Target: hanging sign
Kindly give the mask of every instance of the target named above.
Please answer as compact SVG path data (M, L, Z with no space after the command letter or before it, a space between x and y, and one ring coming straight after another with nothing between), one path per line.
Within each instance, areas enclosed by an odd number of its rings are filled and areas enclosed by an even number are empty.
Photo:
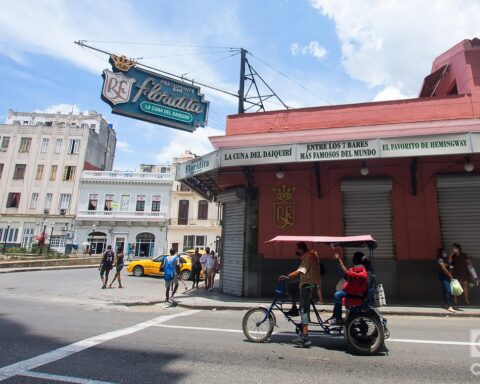
M113 71L106 69L103 72L104 81L101 98L112 107L112 113L121 115L177 129L193 132L196 128L205 126L207 122L209 103L200 92L200 88L189 84L136 67L136 62L111 54L110 61Z
M201 174L220 167L220 151L215 151L210 153L203 156L198 157L183 163L179 164L176 169L176 178L177 180L186 178Z

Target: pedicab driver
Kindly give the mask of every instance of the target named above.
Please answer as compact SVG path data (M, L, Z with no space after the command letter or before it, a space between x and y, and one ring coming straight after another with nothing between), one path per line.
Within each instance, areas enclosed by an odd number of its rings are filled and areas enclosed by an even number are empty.
M297 253L301 258L301 263L298 269L285 276L281 276L279 280L292 279L300 276L300 312L302 328L298 337L293 340L293 343L305 346L311 345L311 342L308 337L308 329L310 306L313 294L317 289L320 283L320 272L318 260L316 254L313 250L309 251L305 242L299 242L297 245Z

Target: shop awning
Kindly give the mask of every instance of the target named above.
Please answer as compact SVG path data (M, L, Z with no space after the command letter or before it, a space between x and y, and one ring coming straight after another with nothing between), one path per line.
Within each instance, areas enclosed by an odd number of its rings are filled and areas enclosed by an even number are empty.
M340 245L345 246L358 247L367 246L370 248L375 248L377 244L374 238L370 235L362 235L358 236L340 236L336 237L326 236L277 236L265 242L267 243L290 242L308 242L328 244L332 246Z

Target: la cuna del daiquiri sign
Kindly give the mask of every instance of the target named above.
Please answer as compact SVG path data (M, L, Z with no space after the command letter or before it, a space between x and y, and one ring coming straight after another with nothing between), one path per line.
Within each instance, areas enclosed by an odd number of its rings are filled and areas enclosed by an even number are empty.
M112 107L112 113L121 115L181 130L192 132L197 128L205 126L207 122L209 103L200 92L200 88L144 69L138 68L135 61L129 60L123 56L110 55L110 61L113 71L106 69L102 72L104 80L101 98Z

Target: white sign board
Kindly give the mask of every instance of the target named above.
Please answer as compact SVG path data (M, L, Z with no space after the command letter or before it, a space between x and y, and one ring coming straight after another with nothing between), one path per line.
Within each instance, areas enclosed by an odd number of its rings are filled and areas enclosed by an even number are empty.
M323 161L357 159L362 159L375 158L379 157L379 142L378 138L373 140L354 140L346 141L326 142L303 144L297 144L297 161L300 162Z
M205 155L188 161L180 164L177 166L176 175L176 180L182 179L203 173L207 172L211 170L216 169L220 167L220 151L216 151Z
M470 136L467 132L466 134L460 134L432 136L427 136L404 138L381 139L381 158L402 157L423 156L436 155L457 154L470 153L472 149L471 146Z
M472 151L474 153L480 153L480 133L471 133Z
M289 145L268 146L262 147L234 148L222 149L221 162L221 167L235 166L250 165L269 164L295 162L296 160L296 147L294 143Z

